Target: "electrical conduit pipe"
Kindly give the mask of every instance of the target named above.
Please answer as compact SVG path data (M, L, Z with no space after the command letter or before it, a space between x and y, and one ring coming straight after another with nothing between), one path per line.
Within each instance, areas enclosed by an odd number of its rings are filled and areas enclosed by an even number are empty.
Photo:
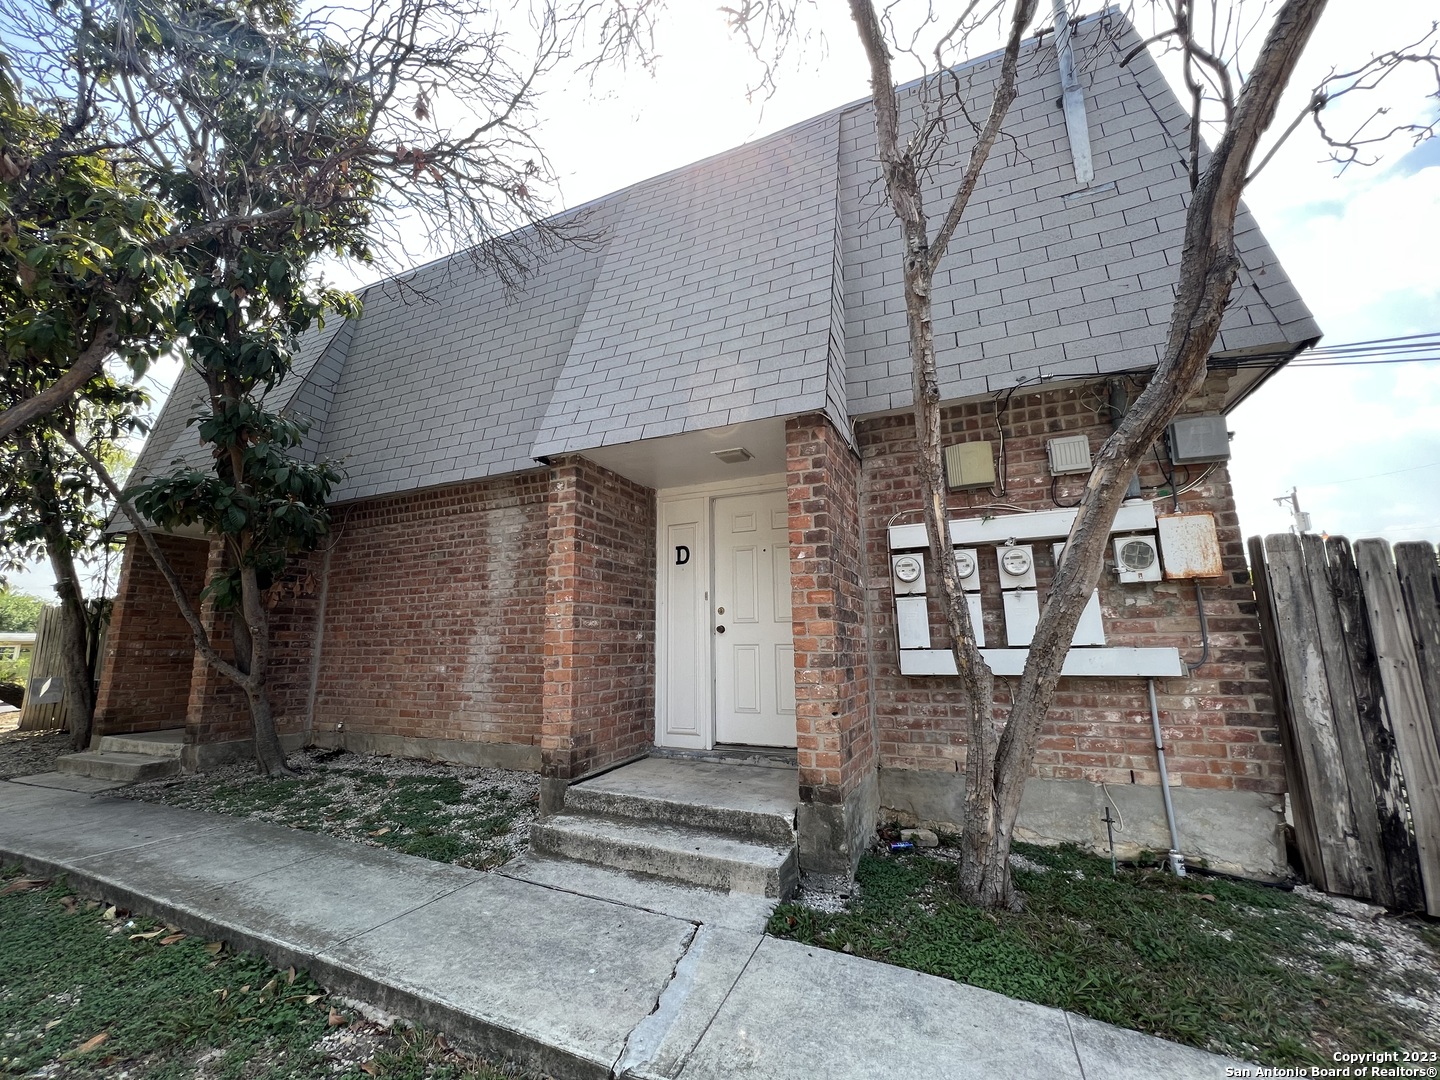
M1169 865L1173 873L1178 877L1186 876L1184 858L1181 854L1176 819L1170 792L1163 739L1157 705L1154 679L1150 677L1147 681L1148 696L1159 769L1161 787L1171 842L1168 858Z

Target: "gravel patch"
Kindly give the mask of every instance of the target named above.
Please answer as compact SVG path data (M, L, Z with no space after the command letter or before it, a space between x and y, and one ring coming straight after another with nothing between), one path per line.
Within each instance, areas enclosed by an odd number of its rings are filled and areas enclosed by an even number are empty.
M0 780L54 771L56 758L69 753L69 737L67 733L50 731L22 732L17 729L19 712L0 714Z
M491 768L478 768L313 748L288 757L295 777L266 778L257 774L253 764L238 764L210 771L142 783L114 792L122 797L223 814L315 832L475 869L489 869L526 850L529 827L538 810L538 779L534 774Z

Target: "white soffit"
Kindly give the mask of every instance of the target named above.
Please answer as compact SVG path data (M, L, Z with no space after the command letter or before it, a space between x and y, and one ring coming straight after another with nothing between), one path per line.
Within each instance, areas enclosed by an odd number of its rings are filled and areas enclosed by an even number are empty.
M583 456L599 465L651 489L681 488L707 483L783 474L786 468L785 417L769 419L587 450ZM751 459L738 464L727 464L714 457L714 451L743 447L753 455Z

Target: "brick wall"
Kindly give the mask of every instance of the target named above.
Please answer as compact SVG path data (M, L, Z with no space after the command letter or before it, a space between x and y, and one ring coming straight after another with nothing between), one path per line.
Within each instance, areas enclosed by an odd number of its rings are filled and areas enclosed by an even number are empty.
M1181 511L1208 511L1216 515L1225 575L1202 582L1210 636L1209 662L1192 677L1159 680L1157 692L1172 785L1278 793L1285 789L1282 758L1228 471L1222 463L1179 502ZM908 415L862 422L858 434L864 460L861 483L868 538L867 565L877 663L875 694L882 767L963 772L965 748L959 713L962 698L952 680L899 675L886 528L897 511L920 508L920 495L914 473L913 426ZM1125 784L1158 784L1145 683L1139 679L1062 679L1031 774L1043 778ZM1013 395L1004 411L1006 491L998 498L987 490L950 496L952 516L977 517L986 503L1004 502L1030 510L1054 509L1044 440L1057 434L1088 434L1093 453L1110 431L1103 383L1084 388ZM1201 638L1193 583L1185 581L1119 585L1108 556L1100 591L1108 645L1179 647L1183 660L1193 663L1201 656ZM943 429L946 442L988 439L997 444L995 403L986 402L947 409ZM981 547L986 644L1004 646L1004 630L993 558ZM1186 409L1190 413L1219 412L1227 376L1213 374ZM1148 456L1139 476L1148 496L1169 483L1155 455ZM1054 567L1048 542L1036 542L1035 555L1042 600ZM1075 501L1084 475L1057 482L1055 494L1064 504ZM932 648L949 648L932 590ZM1177 468L1179 487L1199 480L1205 465ZM1001 716L1011 687L997 679ZM1157 504L1158 513L1170 510L1169 499Z
M864 622L865 606L858 483L860 462L826 417L812 415L788 420L786 427L792 605L795 647L797 750L802 801L839 802L874 770L877 749L870 703L869 663Z
M656 517L654 493L575 455L557 460L553 465L548 520L548 562L545 572L545 604L542 768L547 779L567 781L642 752L653 743L654 703L655 551Z
M108 637L105 661L97 698L95 736L184 727L192 672L193 640L168 587L137 535L127 541ZM157 542L196 603L204 581L208 545L200 541L160 535Z
M345 733L530 745L538 741L540 725L547 477L542 469L494 480L461 484L361 502L336 510L314 724L316 733L332 732L341 723ZM314 631L299 610L277 630L277 649L286 634L294 638L293 660L275 703L287 726L297 711L302 718L311 662L305 641ZM307 571L319 574L320 557L317 553Z
M295 558L284 577L269 592L268 603L271 649L268 686L272 713L281 736L302 731L308 698L309 678L317 604L319 555ZM194 659L186 719L187 743L210 744L250 739L253 732L248 703L241 689L197 654ZM202 609L202 620L214 648L226 659L234 658L232 625L237 613L219 613L207 602ZM223 572L224 563L221 545L212 544L209 553L209 577Z

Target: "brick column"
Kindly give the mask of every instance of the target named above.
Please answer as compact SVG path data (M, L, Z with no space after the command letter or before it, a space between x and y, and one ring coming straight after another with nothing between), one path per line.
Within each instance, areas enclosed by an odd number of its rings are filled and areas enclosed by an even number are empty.
M553 463L548 517L544 646L541 813L551 813L561 808L567 783L606 766L640 754L653 743L654 706L655 546L655 502L653 492L573 454Z
M859 458L823 414L788 420L786 434L800 797L799 830L801 866L812 874L850 876L872 836L878 812L877 747L871 703L863 573L863 552L859 504Z
M192 673L193 639L170 589L137 536L131 535L127 541L113 611L111 616L96 705L94 736L160 730L184 726ZM204 582L207 548L204 542L161 535L156 540L193 600L197 598Z

